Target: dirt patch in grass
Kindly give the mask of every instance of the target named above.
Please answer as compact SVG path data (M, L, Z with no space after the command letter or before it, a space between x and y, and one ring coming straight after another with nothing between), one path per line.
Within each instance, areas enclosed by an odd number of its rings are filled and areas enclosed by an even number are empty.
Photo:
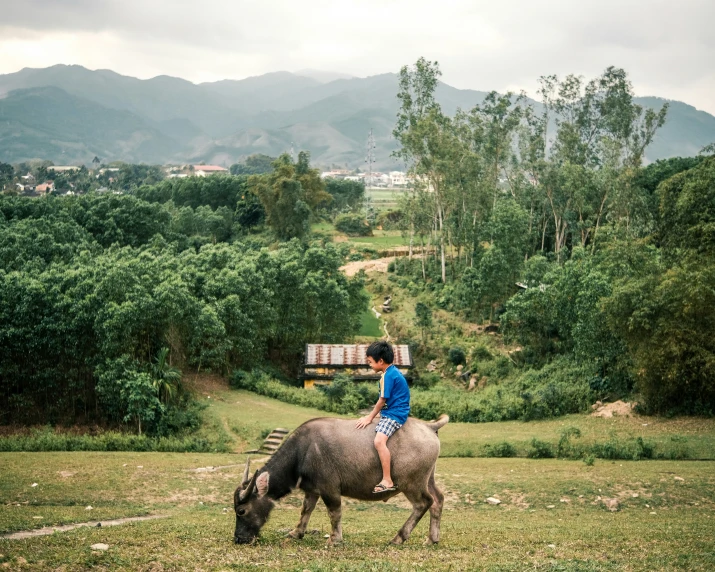
M382 258L371 260L365 260L349 262L349 263L341 267L340 270L344 272L346 276L351 277L357 274L360 270L364 270L366 272L380 272L387 273L389 263L393 261L394 257L389 257L387 258Z
M227 378L218 374L206 373L187 373L184 377L183 382L187 388L197 393L211 395L211 398L218 398L214 394L221 391L225 391L229 389L229 384Z
M16 532L0 536L7 539L18 540L49 535L58 532L64 532L83 527L91 527L98 528L115 526L131 522L151 520L162 518L166 518L170 515L146 515L148 516L129 517L125 518L97 521L49 527L25 531Z
M621 400L611 403L604 403L598 402L592 406L596 409L590 415L594 417L610 418L615 415L623 417L626 416L634 416L635 414L633 410L636 404L624 402Z

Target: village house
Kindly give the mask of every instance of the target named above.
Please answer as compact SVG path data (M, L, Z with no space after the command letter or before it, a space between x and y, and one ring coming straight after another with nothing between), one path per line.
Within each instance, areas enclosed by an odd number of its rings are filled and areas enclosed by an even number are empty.
M43 196L49 193L54 191L54 181L47 181L43 183L36 186L35 190L39 195Z
M300 377L303 381L304 389L312 389L319 385L329 385L334 377L340 373L347 374L357 381L379 380L380 375L371 369L367 363L366 351L369 344L307 344L302 373ZM394 345L394 364L409 381L411 377L409 372L414 366L408 345Z
M214 174L221 173L228 173L228 169L220 166L212 165L193 165L193 175L196 176L203 177Z

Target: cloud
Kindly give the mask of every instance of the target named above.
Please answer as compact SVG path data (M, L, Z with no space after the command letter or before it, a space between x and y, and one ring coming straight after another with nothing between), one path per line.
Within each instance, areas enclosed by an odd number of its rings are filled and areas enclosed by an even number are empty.
M181 0L25 0L4 6L0 31L0 73L14 72L23 67L43 67L59 63L77 63L93 69L108 68L133 76L174 75L195 81L248 77L272 71L311 68L331 70L362 76L395 71L422 56L440 61L446 82L462 88L507 90L525 88L533 93L539 75L575 73L593 77L610 65L624 67L632 77L637 93L679 98L715 114L714 89L715 34L710 31L715 17L715 3L710 0L608 0L575 2L564 0L516 0L506 4L480 0L443 0L439 3L423 0L306 0L301 3L290 0L204 0L200 2Z

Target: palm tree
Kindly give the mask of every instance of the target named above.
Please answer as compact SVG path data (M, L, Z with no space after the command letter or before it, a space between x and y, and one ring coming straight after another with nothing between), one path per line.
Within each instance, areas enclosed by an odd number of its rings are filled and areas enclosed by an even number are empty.
M177 395L180 390L181 375L181 371L171 366L168 359L169 353L169 349L165 347L160 349L154 361L151 366L151 372L154 385L159 394L160 400L166 404Z

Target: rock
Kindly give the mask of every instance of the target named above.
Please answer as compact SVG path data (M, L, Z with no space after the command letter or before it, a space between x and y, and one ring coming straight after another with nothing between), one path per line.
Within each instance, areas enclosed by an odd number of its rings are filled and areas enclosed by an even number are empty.
M94 550L104 551L108 550L109 546L106 544L102 543L98 543L90 546L91 549Z
M639 497L639 493L632 493L632 498L637 498Z
M84 509L88 511L93 509L94 508L90 505L89 505Z
M591 406L591 409L595 411L596 410L600 407L602 406L602 402L599 400Z
M612 403L604 404L598 400L592 407L594 411L591 415L595 417L610 418L615 415L622 416L631 416L633 410L637 404L636 402L629 403L619 400Z
M483 376L479 381L478 386L477 384L477 389L481 390L485 388L486 387L488 382L488 378L485 376Z
M228 509L227 508L223 508L222 512L225 514L228 513Z
M555 505L547 505L546 507L547 509L551 509L555 508Z
M144 467L142 466L138 466L135 468L141 469Z
M456 369L457 369L458 372L461 372L464 366L460 364L461 365L458 365Z
M500 500L493 497L489 497L484 501L491 505L497 505L501 504L501 501Z
M32 482L31 487L33 487L33 488L38 486L38 483L33 483Z
M678 476L674 476L674 480L679 482L683 482L686 480L683 478Z
M470 391L474 390L477 381L476 377L471 377L469 382L468 391Z
M556 548L556 545L554 544L550 544L546 546L548 546L548 548L552 548L552 549Z
M602 499L604 504L609 511L614 512L618 511L619 509L619 502L617 498L605 498L603 499Z

